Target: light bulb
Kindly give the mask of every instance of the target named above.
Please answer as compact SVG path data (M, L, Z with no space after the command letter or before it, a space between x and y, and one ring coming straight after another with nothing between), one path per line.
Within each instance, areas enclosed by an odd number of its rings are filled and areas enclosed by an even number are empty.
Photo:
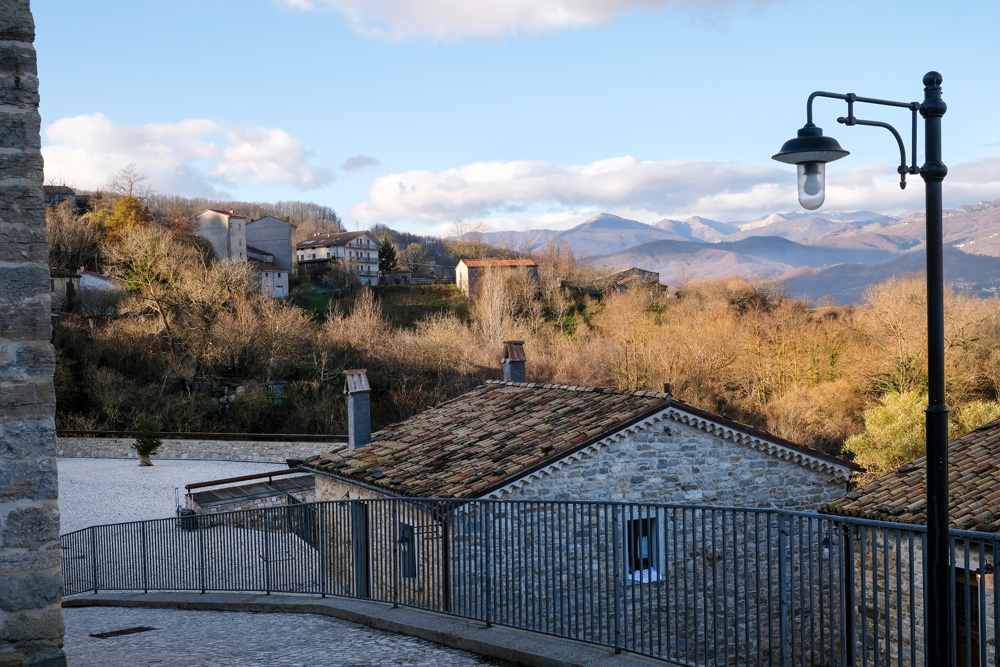
M805 179L803 185L803 192L811 196L818 194L821 190L823 185L819 171L819 167L817 163L806 163L805 168Z
M800 205L807 210L814 210L820 207L825 199L825 162L804 162L797 164L798 180L798 192Z

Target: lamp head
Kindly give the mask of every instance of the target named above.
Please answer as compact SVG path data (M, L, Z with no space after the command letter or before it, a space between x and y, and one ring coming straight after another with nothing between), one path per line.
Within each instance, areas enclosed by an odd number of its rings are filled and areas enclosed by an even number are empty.
M785 142L779 153L773 156L776 161L797 165L799 201L804 208L811 210L819 208L825 199L825 164L846 157L850 153L844 150L834 138L823 136L822 129L808 122L803 128L798 131L797 137Z

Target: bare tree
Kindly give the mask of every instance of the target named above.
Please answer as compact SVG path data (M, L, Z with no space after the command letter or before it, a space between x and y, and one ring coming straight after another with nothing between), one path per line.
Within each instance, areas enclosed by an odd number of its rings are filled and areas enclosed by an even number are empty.
M126 196L133 197L141 202L144 206L148 204L153 191L148 182L148 177L140 171L135 163L130 164L111 175L105 187L109 191L118 196Z

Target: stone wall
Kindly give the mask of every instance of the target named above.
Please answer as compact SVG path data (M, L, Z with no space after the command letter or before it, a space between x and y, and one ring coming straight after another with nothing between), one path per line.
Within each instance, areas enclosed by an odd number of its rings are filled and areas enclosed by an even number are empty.
M285 464L287 458L306 458L341 448L346 444L338 441L324 442L271 441L216 440L206 439L165 439L160 451L153 459L177 460L236 461ZM57 454L63 458L138 458L135 452L131 447L134 437L61 437L57 437Z
M663 503L679 503L814 511L846 492L846 481L692 427L674 422L660 422L539 478L502 496L506 499L637 501Z
M51 335L48 254L42 193L43 167L40 149L40 124L33 21L28 0L0 0L0 219L0 665L65 665L65 658L61 650L64 627L60 602L61 594L59 525L55 455L53 370L54 362Z

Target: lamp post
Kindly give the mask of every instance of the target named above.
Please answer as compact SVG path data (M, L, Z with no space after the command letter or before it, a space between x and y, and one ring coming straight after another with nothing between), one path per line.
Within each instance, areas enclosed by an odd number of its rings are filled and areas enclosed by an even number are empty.
M945 400L944 359L943 294L942 182L947 174L947 167L942 161L941 136L941 119L947 108L941 93L942 76L933 70L923 77L925 97L923 102L906 103L818 91L809 96L807 103L807 122L795 138L785 143L773 159L797 166L800 204L811 211L822 205L825 197L825 164L849 155L833 138L823 136L822 130L813 123L813 102L818 97L845 100L848 107L847 116L838 118L839 123L850 126L861 125L886 128L895 137L900 153L900 188L906 188L906 174L920 174L925 183L927 276L928 382L929 403L926 409L926 491L928 535L925 566L927 577L925 640L926 664L938 667L953 666L951 643L950 549L948 507L948 410ZM905 108L912 113L912 133L911 164L907 165L904 142L898 131L888 123L858 119L854 115L855 103ZM916 162L918 112L924 119L925 162L918 169Z

